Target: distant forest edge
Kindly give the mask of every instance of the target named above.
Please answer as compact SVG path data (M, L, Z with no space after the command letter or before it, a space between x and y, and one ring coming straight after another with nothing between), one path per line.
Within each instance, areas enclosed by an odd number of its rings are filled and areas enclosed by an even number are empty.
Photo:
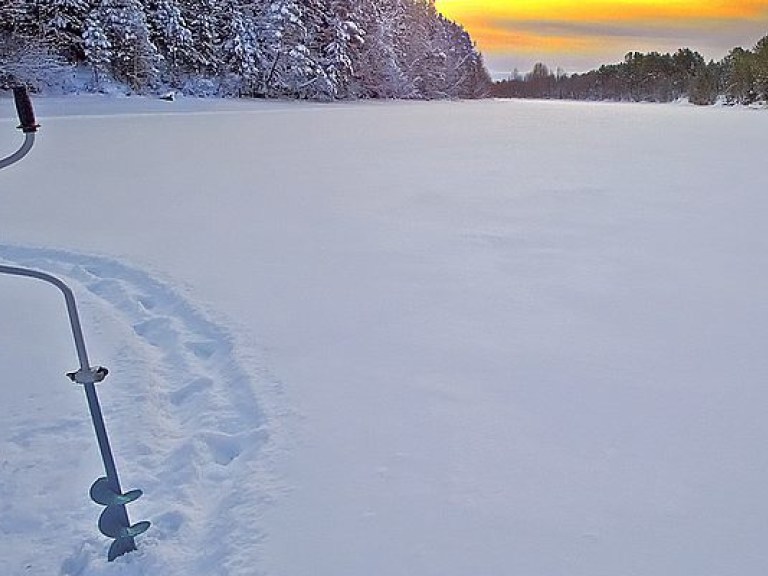
M768 102L768 35L760 40L753 49L733 48L723 60L706 62L698 52L683 48L672 54L630 52L622 63L603 66L587 73L567 75L559 71L553 72L541 63L536 64L531 72L524 75L515 72L507 79L495 83L491 93L497 97L667 102L686 97L694 104L705 105L713 104L721 99L730 104L751 104L757 102Z
M492 84L480 54L465 29L436 12L433 0L2 0L0 7L0 88L22 82L34 89L59 92L128 90L140 94L169 88L200 96L294 97L314 99L364 98L474 98L487 96Z

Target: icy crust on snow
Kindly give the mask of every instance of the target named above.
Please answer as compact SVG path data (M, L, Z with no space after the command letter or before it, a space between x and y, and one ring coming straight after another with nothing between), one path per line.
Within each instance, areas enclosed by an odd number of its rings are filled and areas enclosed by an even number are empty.
M271 481L264 453L269 440L265 415L254 393L252 378L235 355L233 339L226 329L211 321L175 290L140 270L113 259L51 249L0 245L0 262L47 271L65 280L78 294L89 324L98 324L85 338L89 345L105 339L119 342L117 360L111 376L99 388L124 490L140 487L146 496L128 507L133 522L151 518L153 528L139 539L139 551L110 566L105 563L107 540L95 531L99 508L87 499L89 477L77 468L82 465L97 474L95 442L84 403L78 415L71 411L42 425L33 418L12 413L3 428L10 436L2 439L4 448L0 468L0 530L3 540L0 574L45 573L73 576L83 574L226 574L232 566L250 566L260 540L260 509L270 498L268 490ZM50 454L53 445L58 453L72 455L56 463L55 477L58 483L72 479L65 492L55 483L39 485L40 475L52 473L39 463L35 448ZM245 516L252 528L224 538L218 537ZM71 554L61 562L62 539L70 543ZM21 566L10 549L26 549ZM62 393L72 396L81 391L62 385ZM78 494L80 499L60 502L65 493Z

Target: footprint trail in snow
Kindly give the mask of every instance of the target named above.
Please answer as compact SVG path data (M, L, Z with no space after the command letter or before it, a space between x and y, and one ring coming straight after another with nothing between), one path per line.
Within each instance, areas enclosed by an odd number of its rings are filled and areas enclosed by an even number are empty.
M125 560L137 570L129 574L178 573L206 567L211 574L253 574L258 561L260 515L271 498L271 475L267 461L267 418L256 397L254 378L238 359L232 334L209 319L175 290L143 271L113 259L58 250L0 245L0 262L35 268L62 277L74 290L83 316L86 341L92 349L95 338L106 336L119 347L113 359L92 358L93 363L103 361L112 371L102 393L110 397L103 404L124 487L144 489L145 496L128 511L137 519L150 519L154 525L139 543L137 558ZM98 510L85 508L82 536L87 544L66 559L61 574L100 574L107 541L93 535Z

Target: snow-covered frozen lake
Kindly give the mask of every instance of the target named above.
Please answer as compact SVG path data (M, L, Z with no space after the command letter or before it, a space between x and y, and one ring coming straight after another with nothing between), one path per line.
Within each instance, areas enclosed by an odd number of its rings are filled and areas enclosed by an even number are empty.
M759 576L768 571L768 450L768 353L768 238L766 234L768 113L743 109L513 101L339 104L80 98L35 101L42 132L29 158L0 174L0 263L38 267L68 279L78 295L92 359L112 369L100 392L124 488L143 488L145 497L128 506L132 519L153 521L135 553L105 564L107 541L96 529L99 508L88 499L88 486L102 472L82 393L62 375L77 366L62 304L55 290L18 278L0 278L0 575L453 576ZM11 100L0 100L0 149L10 151L19 143Z

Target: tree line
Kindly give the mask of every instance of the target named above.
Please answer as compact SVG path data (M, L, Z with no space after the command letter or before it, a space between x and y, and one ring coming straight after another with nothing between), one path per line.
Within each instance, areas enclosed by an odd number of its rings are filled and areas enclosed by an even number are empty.
M318 99L359 98L474 98L487 95L491 82L482 59L466 30L438 13L432 0L3 0L0 6L0 85L22 82L37 88L66 81L76 71L88 70L85 88L97 91L116 83L138 93L171 87L190 94L259 97L294 97Z
M667 102L686 97L694 104L705 105L713 104L720 98L731 104L749 104L760 101L768 101L768 36L764 36L752 50L734 48L720 61L706 61L699 53L684 47L672 54L630 52L621 63L602 66L598 69L581 74L568 75L559 70L553 72L541 63L537 63L530 72L524 75L515 72L509 78L493 84L492 94L498 97Z

